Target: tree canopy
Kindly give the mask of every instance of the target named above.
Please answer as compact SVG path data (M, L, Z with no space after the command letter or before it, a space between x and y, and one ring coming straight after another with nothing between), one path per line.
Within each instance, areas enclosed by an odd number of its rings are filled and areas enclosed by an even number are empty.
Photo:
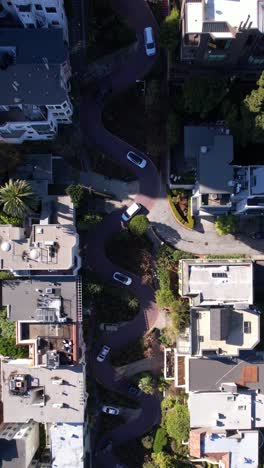
M146 216L142 214L141 215L137 215L133 217L129 224L129 228L130 232L136 236L143 236L146 232L149 226L149 222Z
M180 16L179 11L175 6L171 11L169 15L165 18L161 26L160 31L159 41L161 46L173 51L177 46L179 42L179 30Z
M195 113L200 115L201 117L205 117L209 112L219 105L229 90L228 85L228 80L224 78L211 78L200 76L195 76L186 80L183 87L184 108L187 113L191 114Z
M0 355L13 357L16 358L22 358L28 356L28 348L23 346L17 346L16 343L15 322L11 321L12 320L7 319L6 309L0 309Z
M218 234L221 235L225 235L234 233L236 228L236 220L235 215L230 214L228 215L220 215L217 219L215 223L215 227Z
M15 180L9 179L9 181L5 183L5 185L0 187L0 203L3 207L3 211L9 215L13 217L22 218L32 210L36 209L38 202L37 195L33 191L31 185L27 181L23 180Z
M260 144L264 144L264 71L257 82L257 87L250 92L245 98L240 105L226 103L225 107L227 107L226 112L226 120L231 131L239 143L243 146L247 145L251 143Z
M179 444L184 440L188 439L189 435L190 426L189 415L188 407L184 404L176 403L174 407L167 412L166 417L165 423L167 432L169 436L176 440L177 443Z

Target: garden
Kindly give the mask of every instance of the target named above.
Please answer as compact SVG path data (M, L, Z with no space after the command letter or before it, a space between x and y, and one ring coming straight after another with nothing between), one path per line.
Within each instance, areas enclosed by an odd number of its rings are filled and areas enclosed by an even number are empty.
M153 258L153 246L146 234L140 234L144 232L145 221L145 217L141 218L142 215L138 215L133 218L129 226L129 230L120 232L120 233L114 235L109 241L106 246L106 254L113 263L137 275L141 276L143 283L153 285L155 269Z
M194 229L194 219L191 214L191 200L192 192L187 190L180 190L176 189L170 190L167 186L167 195L170 206L173 214L177 220L179 222L190 229Z
M0 311L0 355L7 356L14 358L24 358L28 357L28 347L24 346L16 346L16 327L15 322L7 319L6 309L2 308Z
M189 420L189 413L187 405L187 396L182 392L177 392L171 387L168 392L168 394L161 403L162 416L161 425L157 428L146 434L140 439L134 440L118 448L116 452L121 461L129 468L162 468L189 467L188 456L188 446L182 445L182 441L188 441L190 427Z
M84 307L96 310L96 316L98 323L102 322L115 323L131 320L139 313L139 303L136 297L124 290L104 282L97 278L94 272L85 270L83 273L83 301Z

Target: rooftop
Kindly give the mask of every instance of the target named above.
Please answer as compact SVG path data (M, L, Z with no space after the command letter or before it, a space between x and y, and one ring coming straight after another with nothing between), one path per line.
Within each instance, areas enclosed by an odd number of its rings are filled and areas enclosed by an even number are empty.
M200 261L190 260L184 260L180 262L181 268L181 278L180 293L184 296L192 296L193 305L209 306L207 305L242 304L248 305L253 303L253 266L251 261L240 261L234 262L227 260Z
M256 353L247 353L247 359L231 358L226 358L223 357L207 359L209 358L189 358L186 366L186 370L188 374L188 383L189 391L193 392L200 391L218 391L225 382L233 382L253 391L259 390L264 395L264 359Z
M22 280L6 280L2 282L2 305L7 306L9 319L15 321L31 321L58 322L60 318L64 318L68 321L77 322L77 288L76 279L64 277L54 277L51 282L45 279L38 278ZM59 299L59 302L55 303L54 299ZM55 315L58 311L58 316Z
M235 310L229 307L207 309L209 308L192 309L191 314L191 327L192 355L201 355L205 352L211 350L217 350L218 354L223 354L235 356L239 354L240 350L245 349L245 350L252 349L258 344L260 337L260 315L254 311L244 310Z
M58 423L52 426L51 425L49 435L50 433L51 456L53 462L52 466L57 468L76 467L80 466L80 462L83 461L84 453L84 428L83 424L66 424Z
M247 28L250 24L252 28L259 28L262 32L263 28L263 20L262 16L263 2L258 0L207 0L206 2L194 0L192 1L189 0L185 5L186 11L185 15L187 20L186 23L186 33L200 33L204 30L203 26L207 23L214 23L216 22L220 24L226 23L237 31L242 24L242 28L246 24ZM226 33L223 37L227 37Z
M233 178L233 168L231 164L233 160L233 137L229 135L216 135L212 146L202 146L199 152L198 165L198 176L199 190L201 194L224 193L232 193L232 186L229 185Z
M53 369L41 367L35 368L30 367L32 361L23 359L25 360L7 361L2 361L2 393L4 412L4 418L5 422L26 422L32 419L37 422L46 423L66 422L73 423L84 423L84 412L86 397L84 368L82 365L68 366Z
M252 403L252 394L243 394L233 395L232 393L224 392L215 392L213 393L190 393L188 403L190 411L190 424L191 428L202 427L206 427L222 429L251 429L252 425L251 419Z
M30 235L27 235L23 228L14 227L10 225L0 225L0 269L13 271L28 270L68 270L73 267L75 260L74 256L78 254L78 235L73 224L43 224L39 225L33 225ZM69 222L66 217L66 223Z
M13 423L10 427L13 432L12 439L0 438L0 452L1 456L0 463L0 468L28 468L33 457L38 448L39 442L39 425L31 421L29 424L20 424L14 425ZM9 424L5 424L2 433L9 428Z
M258 468L259 452L259 432L255 430L247 431L241 431L233 433L208 430L207 431L198 429L190 431L190 446L189 444L190 455L198 458L202 458L205 456L216 461L221 461L223 464L223 468L248 468L248 464L253 468Z
M1 105L14 105L18 103L40 105L61 103L67 98L67 91L61 84L61 78L60 67L67 59L66 47L63 38L63 30L59 28L40 29L18 28L3 29L0 32L0 99Z

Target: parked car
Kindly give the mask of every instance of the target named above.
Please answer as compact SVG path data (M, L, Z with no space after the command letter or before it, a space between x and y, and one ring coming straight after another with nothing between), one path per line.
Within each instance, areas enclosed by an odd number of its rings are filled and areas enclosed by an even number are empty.
M255 239L264 239L264 232L257 232L253 234L252 237Z
M106 345L104 345L101 350L97 357L97 361L99 362L103 362L110 351L110 347L109 347Z
M127 153L127 158L128 160L136 165L141 168L145 168L147 161L142 157L135 153L131 151Z
M122 220L126 222L127 222L134 216L138 213L141 208L141 205L138 203L134 202L122 215Z
M129 393L135 396L139 396L142 393L140 389L136 387L132 386L130 386L128 390Z
M114 407L104 405L102 408L102 412L103 412L110 415L118 415L119 413L119 409Z
M119 328L117 324L105 323L101 323L100 326L100 330L108 332L114 332L118 331L118 327Z
M152 27L146 27L144 30L144 41L145 45L146 53L148 56L152 56L156 54L156 49L153 31Z
M119 272L115 272L113 275L113 279L125 285L130 285L132 283L132 279L126 275L123 274Z

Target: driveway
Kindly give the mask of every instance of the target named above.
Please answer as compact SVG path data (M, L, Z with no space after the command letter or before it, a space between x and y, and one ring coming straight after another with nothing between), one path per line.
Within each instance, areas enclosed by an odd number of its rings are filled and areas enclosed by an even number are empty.
M176 220L172 213L166 197L165 187L161 187L159 199L149 214L149 218L155 231L162 239L178 249L189 252L199 254L242 254L258 258L264 255L264 240L254 240L248 235L241 233L234 235L219 236L209 225L205 232L199 232L196 230L191 230L187 229ZM254 230L254 224L251 229ZM206 223L203 224L205 228Z
M120 15L125 17L131 28L135 30L138 39L126 63L122 64L122 68L115 70L109 78L100 80L95 94L84 92L81 101L81 125L83 138L86 142L95 146L101 151L108 154L116 161L126 166L133 171L139 182L139 192L135 199L142 204L147 211L151 210L159 193L159 176L153 163L149 160L145 169L141 169L129 162L126 156L129 150L137 152L135 148L110 133L103 127L102 118L102 110L105 104L106 94L111 95L119 93L134 83L148 72L155 63L155 57L146 57L143 36L143 31L146 26L152 26L156 38L158 34L158 28L155 20L145 0L111 0L112 7ZM118 465L118 460L114 453L114 448L134 438L138 438L160 422L160 404L157 397L142 393L138 396L132 396L128 391L130 384L129 380L125 377L120 380L108 357L103 363L98 363L96 357L103 344L107 344L114 351L120 350L130 342L135 341L155 325L159 313L155 301L154 291L148 286L142 283L141 279L125 271L132 279L132 283L129 289L140 301L140 312L135 318L112 335L104 335L98 341L87 357L93 375L102 385L111 390L124 395L138 402L142 410L136 418L122 425L106 434L97 442L95 465L110 468ZM83 262L97 273L106 281L113 281L112 276L115 271L120 271L120 268L112 264L106 256L104 248L107 241L113 234L121 230L121 210L112 213L105 218L96 231L87 236L86 242L87 246L86 252ZM113 449L104 453L103 449L111 439Z

